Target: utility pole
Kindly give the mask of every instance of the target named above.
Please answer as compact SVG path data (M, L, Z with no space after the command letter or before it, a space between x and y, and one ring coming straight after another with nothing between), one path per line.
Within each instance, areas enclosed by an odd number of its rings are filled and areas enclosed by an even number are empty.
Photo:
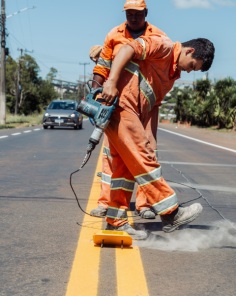
M6 62L5 58L6 52L6 41L5 36L6 38L5 27L6 16L5 11L5 0L1 0L1 60L0 79L0 124L5 124L6 122L6 92L5 94L6 86Z
M89 65L91 63L87 63L83 62L85 63L79 63L79 64L84 66L84 99L86 96L86 85L85 87L86 81L86 74L85 76L86 70L86 65Z

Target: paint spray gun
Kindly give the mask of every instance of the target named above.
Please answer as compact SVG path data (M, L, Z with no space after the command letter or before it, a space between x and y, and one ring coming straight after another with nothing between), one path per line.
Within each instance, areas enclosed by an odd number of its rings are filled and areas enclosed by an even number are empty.
M105 129L108 125L110 120L111 115L115 108L117 101L117 97L115 100L113 104L108 106L103 103L106 102L102 99L98 99L96 100L97 95L101 93L102 93L102 88L96 88L98 89L93 89L86 97L84 100L81 100L77 108L77 111L91 118L95 126L95 128L92 134L91 134L87 148L87 153L89 153L94 150L94 149L99 142L102 136Z

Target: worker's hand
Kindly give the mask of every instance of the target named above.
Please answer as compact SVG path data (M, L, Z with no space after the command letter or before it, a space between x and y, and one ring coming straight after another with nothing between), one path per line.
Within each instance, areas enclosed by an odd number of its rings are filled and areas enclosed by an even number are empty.
M111 80L108 79L104 84L103 86L103 90L102 95L103 99L105 99L106 103L110 105L114 102L115 98L119 96L118 95L119 93L115 83Z

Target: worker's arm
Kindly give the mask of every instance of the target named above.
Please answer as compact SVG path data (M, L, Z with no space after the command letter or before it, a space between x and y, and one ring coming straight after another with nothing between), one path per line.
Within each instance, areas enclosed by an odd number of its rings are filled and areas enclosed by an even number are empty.
M107 103L111 104L118 95L117 85L121 74L128 62L132 60L134 54L134 50L131 46L127 45L123 45L120 49L113 62L108 80L104 83L104 86L102 96L106 101Z
M102 76L98 74L95 74L93 75L92 88L97 88L102 87L105 80L106 79Z

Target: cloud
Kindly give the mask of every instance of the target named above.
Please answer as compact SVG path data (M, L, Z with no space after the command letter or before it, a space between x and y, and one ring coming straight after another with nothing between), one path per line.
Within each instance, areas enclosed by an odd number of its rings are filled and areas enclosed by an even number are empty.
M200 8L207 9L212 8L218 5L219 6L236 6L235 0L173 0L176 7L181 9L196 8Z

